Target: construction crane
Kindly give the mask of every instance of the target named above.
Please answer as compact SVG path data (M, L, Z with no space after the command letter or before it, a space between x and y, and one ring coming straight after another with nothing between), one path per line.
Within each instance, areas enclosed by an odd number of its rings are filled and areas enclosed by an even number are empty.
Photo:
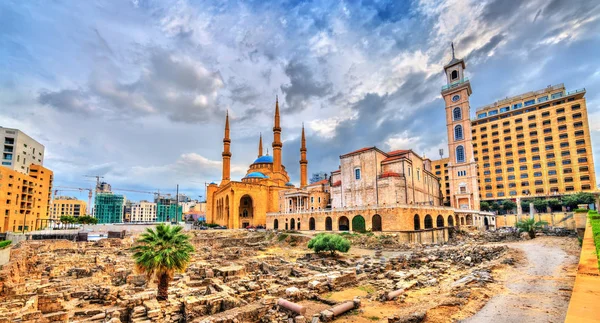
M98 192L100 184L100 179L104 178L103 176L99 175L84 175L84 177L96 178L96 192Z
M54 197L56 198L58 191L80 191L80 192L84 191L88 191L88 210L92 209L91 208L92 202L92 192L93 190L89 188L78 188L70 187L57 186L53 187L56 188L54 192L55 192Z

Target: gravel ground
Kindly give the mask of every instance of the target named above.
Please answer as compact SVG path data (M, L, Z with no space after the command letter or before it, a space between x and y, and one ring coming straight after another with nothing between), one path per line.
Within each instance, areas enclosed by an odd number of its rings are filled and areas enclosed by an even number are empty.
M579 258L579 248L576 238L560 237L539 237L532 240L506 244L511 248L521 250L525 256L525 261L504 276L505 292L496 295L478 312L472 317L462 321L463 322L564 322L572 288L574 283L577 265Z

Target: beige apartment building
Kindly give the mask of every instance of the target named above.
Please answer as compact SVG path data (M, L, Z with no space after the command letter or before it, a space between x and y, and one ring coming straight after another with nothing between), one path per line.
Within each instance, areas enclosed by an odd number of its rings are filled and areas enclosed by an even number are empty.
M61 216L76 216L74 217L85 216L87 213L87 203L81 200L71 197L65 197L61 196L53 200L50 206L50 214L49 212L50 219L59 220Z
M157 222L157 204L153 202L141 201L142 202L131 204L131 213L130 222Z
M43 165L44 155L44 146L21 131L17 129L7 128L0 127L0 135L4 144L2 155L2 166L19 172L23 174L29 174L30 164L39 165Z
M494 200L510 198L537 197L548 197L579 192L595 191L596 184L592 150L585 95L585 89L567 91L562 83L561 84L507 98L477 109L475 119L471 120L471 135L474 157L478 167L479 194L482 200ZM448 158L433 162L433 171L439 177L445 199L449 195L448 178Z

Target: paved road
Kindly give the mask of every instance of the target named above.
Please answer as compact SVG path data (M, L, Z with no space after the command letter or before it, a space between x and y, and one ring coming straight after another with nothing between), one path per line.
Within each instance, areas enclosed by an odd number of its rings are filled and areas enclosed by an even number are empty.
M470 318L462 322L477 322L526 322L531 323L544 322L564 322L570 296L570 292L574 283L575 270L572 265L578 261L578 253L567 254L552 237L544 237L512 244L508 247L522 249L527 259L527 264L521 266L506 278L506 292L494 296L480 311ZM569 271L562 270L565 265L570 265Z

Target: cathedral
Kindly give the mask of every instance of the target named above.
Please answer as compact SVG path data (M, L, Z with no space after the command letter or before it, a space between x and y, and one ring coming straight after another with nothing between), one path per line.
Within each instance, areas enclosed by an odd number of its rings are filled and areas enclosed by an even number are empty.
M262 134L260 138L257 158L249 167L245 176L239 181L231 180L230 171L231 155L230 148L231 143L230 134L229 117L226 115L222 159L222 179L219 185L212 183L207 187L207 223L215 223L232 229L243 228L250 226L266 226L266 214L272 212L279 212L279 192L294 187L282 161L282 150L280 117L278 100L276 100L273 132L272 155L263 155ZM302 138L300 166L301 174L300 185L305 187L307 180L307 167L305 133L302 127Z

